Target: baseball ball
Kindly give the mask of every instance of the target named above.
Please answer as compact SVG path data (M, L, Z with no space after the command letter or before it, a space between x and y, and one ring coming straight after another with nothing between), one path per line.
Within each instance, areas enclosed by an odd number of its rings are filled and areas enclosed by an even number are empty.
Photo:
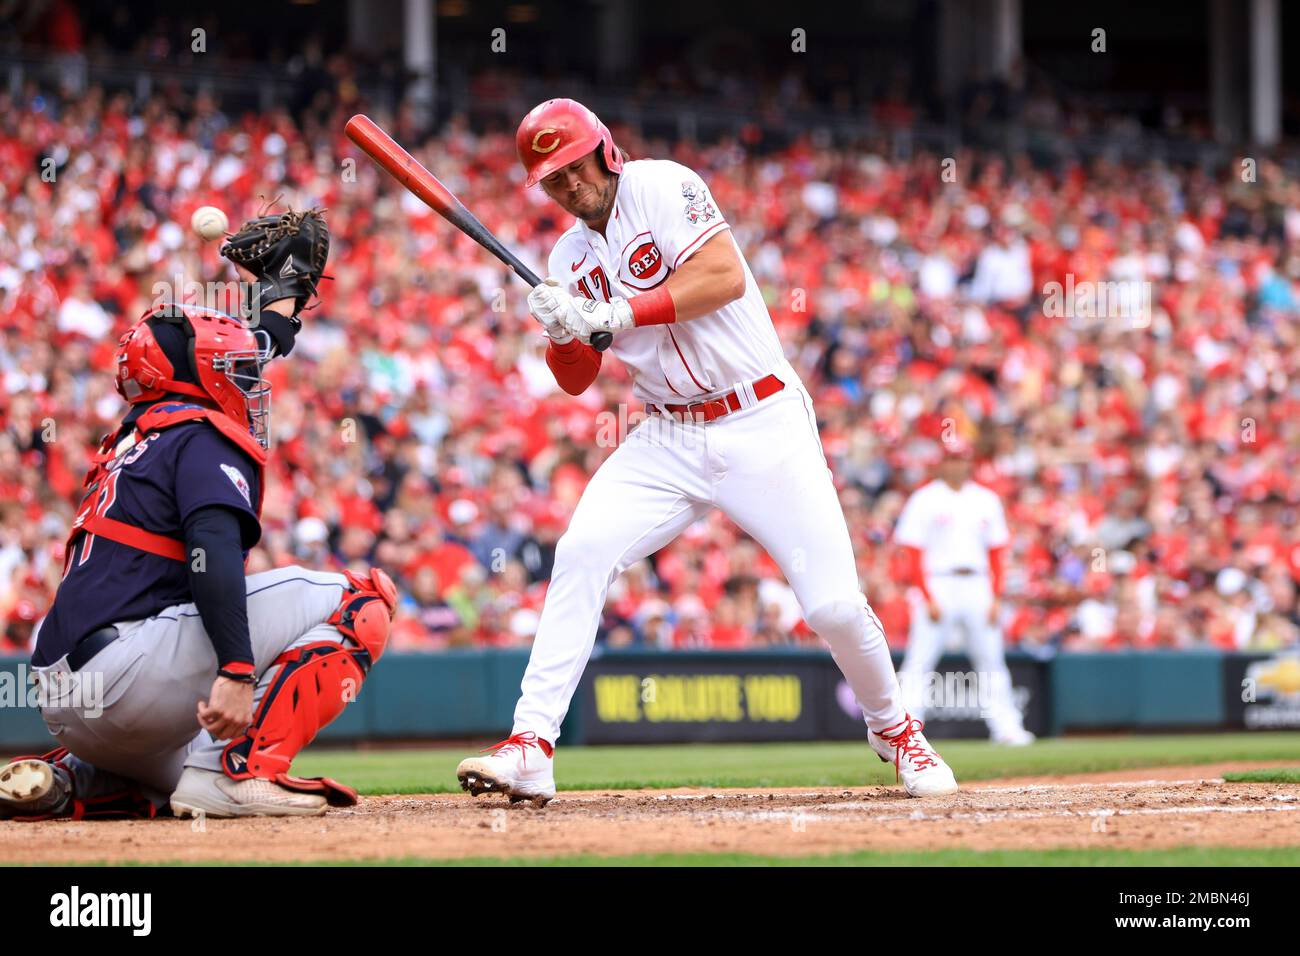
M192 215L191 224L193 231L205 241L212 241L225 235L228 230L229 224L227 216L221 209L211 205L198 208Z

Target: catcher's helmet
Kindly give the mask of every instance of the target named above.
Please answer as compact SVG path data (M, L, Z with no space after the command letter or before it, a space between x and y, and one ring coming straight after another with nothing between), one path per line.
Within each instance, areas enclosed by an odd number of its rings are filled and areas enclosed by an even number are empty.
M591 110L574 100L561 98L549 100L537 106L523 118L516 135L516 146L519 157L527 173L526 186L532 187L550 174L602 146L601 155L609 172L620 173L623 161L608 129Z
M194 397L247 427L264 448L269 447L270 385L262 377L261 368L269 356L252 331L237 319L219 311L197 306L168 305L148 310L119 340L116 355L115 388L130 403L153 402L173 393ZM185 334L184 357L189 368L182 367L179 354L170 356L154 330L164 324L173 326Z

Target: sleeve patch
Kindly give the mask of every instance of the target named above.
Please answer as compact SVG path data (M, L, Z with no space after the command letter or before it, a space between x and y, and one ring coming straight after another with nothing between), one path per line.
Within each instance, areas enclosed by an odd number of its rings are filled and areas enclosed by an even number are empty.
M252 507L251 502L249 483L245 477L238 469L231 465L223 463L220 468L234 485L250 508Z
M686 200L685 217L690 224L697 225L708 222L718 216L718 211L711 201L706 188L700 183L687 180L682 183L682 196Z

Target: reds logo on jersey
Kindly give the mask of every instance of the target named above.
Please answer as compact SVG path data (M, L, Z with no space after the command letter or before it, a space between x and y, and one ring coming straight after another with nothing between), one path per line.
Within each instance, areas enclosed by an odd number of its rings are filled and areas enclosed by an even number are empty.
M667 278L668 269L665 265L662 253L649 231L644 231L632 238L624 248L620 270L620 278L629 286L638 291L646 291L658 285Z
M662 265L662 255L653 241L649 241L642 244L632 251L628 260L628 269L632 277L638 280L643 281L651 279L659 272Z

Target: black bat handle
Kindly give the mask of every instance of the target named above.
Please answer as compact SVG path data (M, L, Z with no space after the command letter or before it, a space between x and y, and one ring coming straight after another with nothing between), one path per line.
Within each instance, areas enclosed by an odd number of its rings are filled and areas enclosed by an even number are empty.
M539 285L542 281L526 266L512 255L507 252L511 260L510 264L518 276L532 287ZM590 339L591 347L600 353L607 350L612 343L612 333L605 331L593 333Z
M542 284L542 280L525 265L511 254L510 256L511 261L510 263L517 275L532 287Z

